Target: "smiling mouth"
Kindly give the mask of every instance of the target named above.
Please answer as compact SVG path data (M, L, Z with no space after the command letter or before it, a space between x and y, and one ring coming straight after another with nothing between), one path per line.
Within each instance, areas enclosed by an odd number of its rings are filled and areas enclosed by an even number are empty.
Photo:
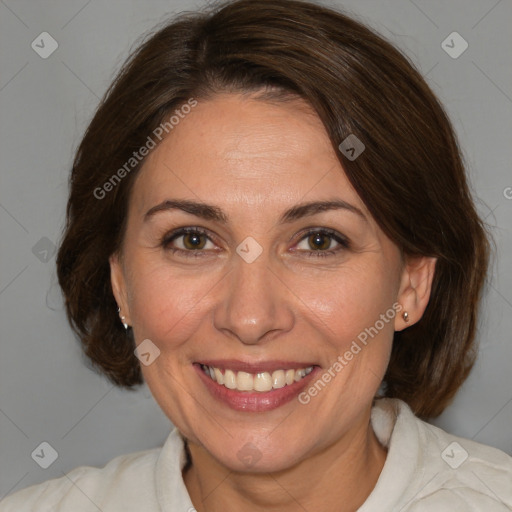
M259 392L263 393L283 388L301 380L313 371L315 365L302 368L277 369L272 372L263 372L251 373L243 371L237 371L229 369L222 369L211 365L200 364L201 370L212 380L230 390L250 392Z

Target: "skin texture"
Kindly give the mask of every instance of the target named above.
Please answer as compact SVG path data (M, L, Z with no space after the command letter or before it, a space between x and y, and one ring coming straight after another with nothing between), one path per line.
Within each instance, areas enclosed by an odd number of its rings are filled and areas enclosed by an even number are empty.
M111 258L112 281L115 297L127 322L132 326L137 344L148 337L162 353L150 366L142 366L144 377L161 408L187 439L193 464L182 476L198 512L236 510L357 510L374 487L387 456L370 427L370 413L373 399L386 371L394 332L419 321L427 304L436 260L429 258L403 259L397 246L384 235L347 179L320 120L301 100L273 103L256 100L249 95L223 94L199 103L149 156L134 185L122 251ZM204 359L236 359L253 362L275 360L314 362L325 369L348 350L353 340L398 301L409 314L407 325L398 313L307 406L295 399L277 409L261 413L236 411L213 399L191 364ZM184 199L216 205L227 216L227 223L202 219L179 210L162 211L145 219L146 211L168 199ZM285 210L304 202L340 199L359 209L363 216L346 209L325 211L287 223L278 221ZM188 226L207 229L209 238L200 236L202 251L194 250L187 235L165 245L161 240L175 229ZM306 228L329 228L349 239L348 249L327 236L321 250L307 240ZM235 252L238 245L250 235L264 250L254 262L248 264ZM237 455L247 442L255 446L262 458L249 468ZM171 248L188 248L188 254L171 252ZM323 257L319 252L336 251Z

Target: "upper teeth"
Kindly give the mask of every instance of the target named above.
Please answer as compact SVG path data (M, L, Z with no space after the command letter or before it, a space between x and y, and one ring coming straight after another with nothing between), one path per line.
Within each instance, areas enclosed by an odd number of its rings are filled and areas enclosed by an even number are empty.
M277 370L271 373L264 372L253 374L242 371L235 372L231 370L227 369L223 372L219 368L203 365L201 365L202 369L216 382L230 389L235 389L239 391L254 391L265 392L274 389L278 389L298 381L313 371L313 366L300 369Z

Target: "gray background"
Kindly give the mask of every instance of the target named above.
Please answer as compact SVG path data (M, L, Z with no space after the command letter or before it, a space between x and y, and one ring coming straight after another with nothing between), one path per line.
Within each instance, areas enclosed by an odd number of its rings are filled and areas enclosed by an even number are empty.
M65 473L78 465L101 466L116 455L160 446L171 426L146 389L132 392L118 390L84 366L80 350L68 327L55 277L53 246L58 241L63 224L68 172L76 146L98 101L139 36L171 14L205 5L199 1L72 0L46 1L0 0L0 39L1 183L0 196L1 254L0 281L1 337L0 386L0 495ZM512 254L512 176L511 172L512 70L510 64L512 8L511 0L455 0L447 1L399 0L326 2L356 15L406 51L444 103L457 129L481 214L492 227L498 249L484 303L479 330L480 354L476 367L451 407L435 423L453 433L495 446L512 454L512 340L512 278L510 273ZM53 445L59 457L48 469L41 469L30 455L43 440ZM440 43L455 30L470 44L467 50L455 60L444 51ZM30 45L45 30L58 42L58 48L47 60L40 57Z

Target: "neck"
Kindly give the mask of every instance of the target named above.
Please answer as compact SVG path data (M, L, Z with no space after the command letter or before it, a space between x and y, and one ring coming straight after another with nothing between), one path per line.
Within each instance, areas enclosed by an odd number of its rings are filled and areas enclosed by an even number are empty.
M183 478L197 512L222 512L239 509L250 512L276 511L283 512L302 510L353 512L357 510L364 502L375 486L385 461L386 451L379 443L371 427L368 413L360 426L332 444L288 469L272 473L244 473L231 471L216 460L201 446L189 443L191 462L183 471Z

